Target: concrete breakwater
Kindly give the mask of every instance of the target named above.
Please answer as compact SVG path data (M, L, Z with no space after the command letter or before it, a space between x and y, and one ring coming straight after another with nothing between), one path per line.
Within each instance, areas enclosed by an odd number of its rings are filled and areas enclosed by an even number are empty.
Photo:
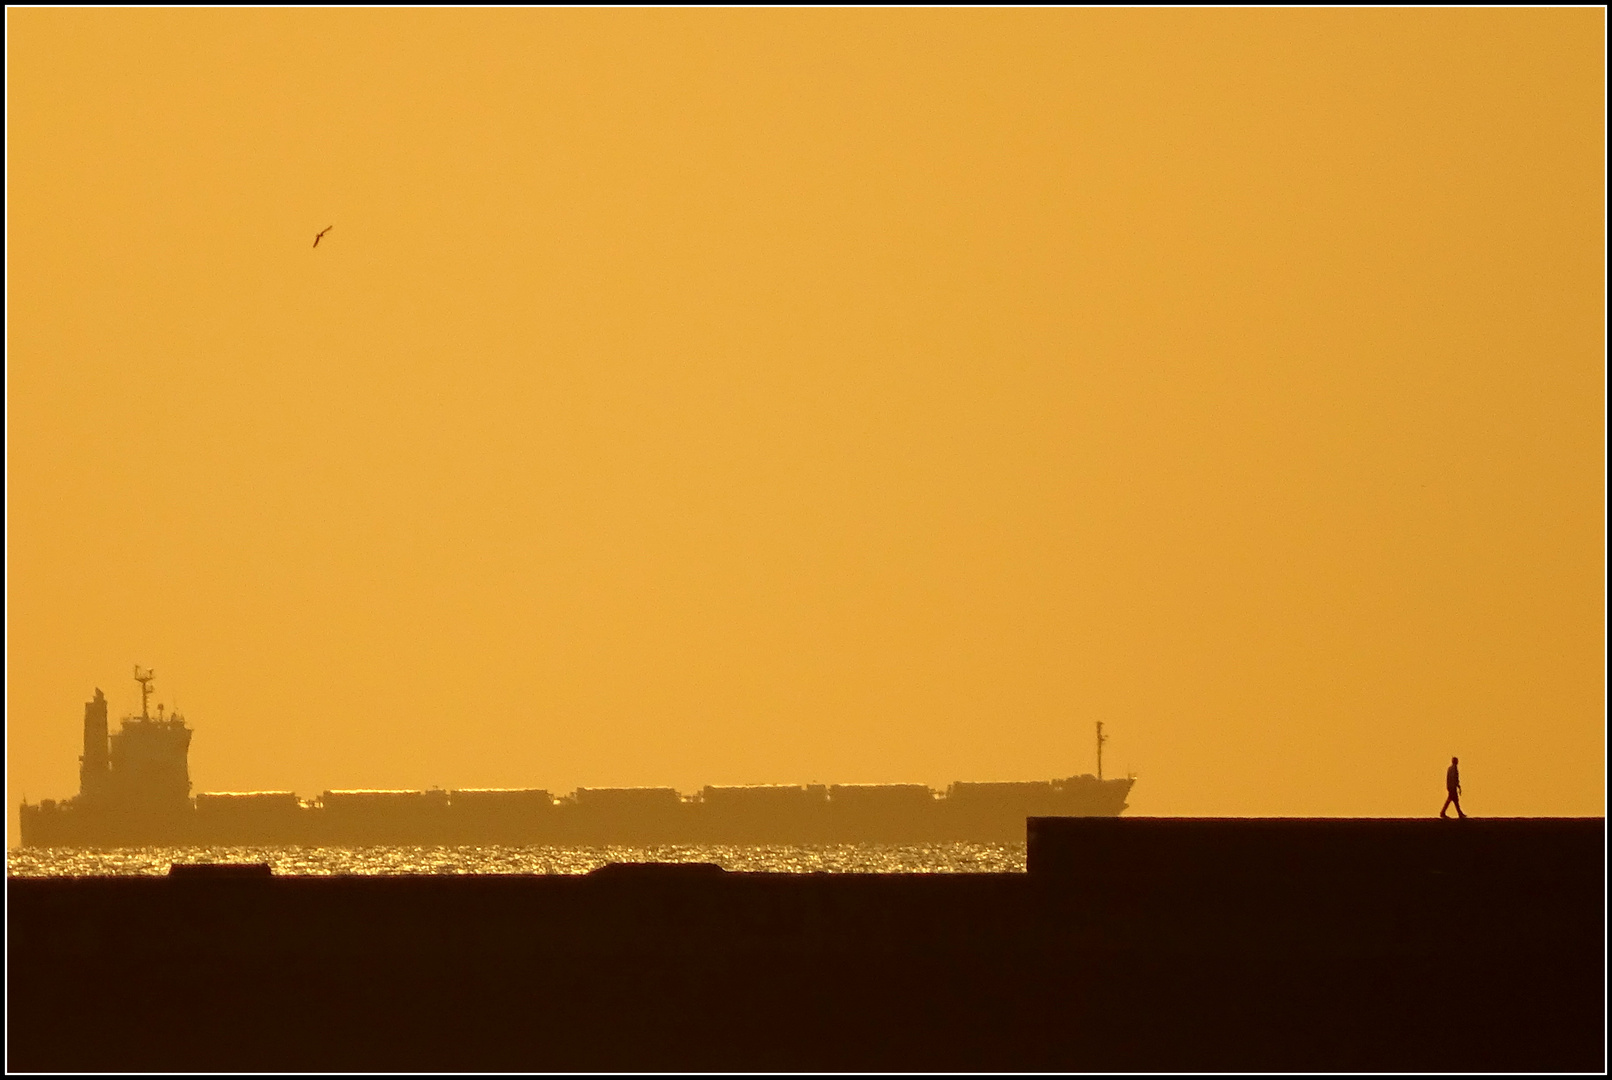
M1599 1070L1604 1064L1604 820L1303 822L1033 819L1028 875L741 875L708 868L618 867L581 877L292 877L194 872L163 878L9 880L9 1068L27 1070L83 1069L1197 1069Z

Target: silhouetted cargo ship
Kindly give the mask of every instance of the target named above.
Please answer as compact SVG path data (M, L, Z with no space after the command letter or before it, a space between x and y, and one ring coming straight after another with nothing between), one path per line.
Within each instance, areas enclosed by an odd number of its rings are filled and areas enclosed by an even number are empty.
M1037 782L955 783L942 793L920 784L877 784L709 786L691 796L670 788L581 788L561 798L541 789L330 790L308 801L291 792L227 792L190 794L188 752L192 731L179 713L149 715L152 672L135 667L142 694L142 714L123 718L120 732L109 733L106 700L100 689L85 707L80 793L72 799L20 805L22 844L31 847L98 847L167 845L541 844L588 845L1022 842L1031 816L1116 816L1123 812L1134 778L1101 779L1102 724L1097 725L1098 773Z

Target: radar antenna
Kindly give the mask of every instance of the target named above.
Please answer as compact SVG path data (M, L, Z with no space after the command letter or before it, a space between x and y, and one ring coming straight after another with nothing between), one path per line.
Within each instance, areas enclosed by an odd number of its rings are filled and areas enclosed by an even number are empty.
M154 669L142 669L137 663L134 668L134 678L142 684L142 719L149 719L148 703L151 689L150 683L154 678Z
M1102 748L1108 737L1103 734L1103 723L1099 720L1096 724L1097 776L1098 780L1102 780Z

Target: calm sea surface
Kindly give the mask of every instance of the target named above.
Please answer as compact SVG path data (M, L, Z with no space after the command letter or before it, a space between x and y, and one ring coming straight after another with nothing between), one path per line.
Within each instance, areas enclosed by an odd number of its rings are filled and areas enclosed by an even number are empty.
M611 862L676 861L716 863L731 871L865 873L945 873L1024 872L1026 864L1026 844L951 843L926 845L574 847L535 846L525 847L267 847L76 849L12 848L7 853L7 876L163 875L176 862L266 862L282 875L389 874L582 874Z

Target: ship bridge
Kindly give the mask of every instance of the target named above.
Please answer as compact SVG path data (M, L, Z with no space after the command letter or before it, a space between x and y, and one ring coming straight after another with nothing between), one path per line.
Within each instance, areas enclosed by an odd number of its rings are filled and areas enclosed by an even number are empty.
M122 810L182 811L189 808L191 782L188 772L188 750L193 732L179 712L166 713L159 702L155 717L150 712L150 697L154 671L135 666L135 678L141 685L141 714L125 716L117 733L108 733L106 700L100 689L85 708L84 754L81 758L81 798L87 803L114 806Z

